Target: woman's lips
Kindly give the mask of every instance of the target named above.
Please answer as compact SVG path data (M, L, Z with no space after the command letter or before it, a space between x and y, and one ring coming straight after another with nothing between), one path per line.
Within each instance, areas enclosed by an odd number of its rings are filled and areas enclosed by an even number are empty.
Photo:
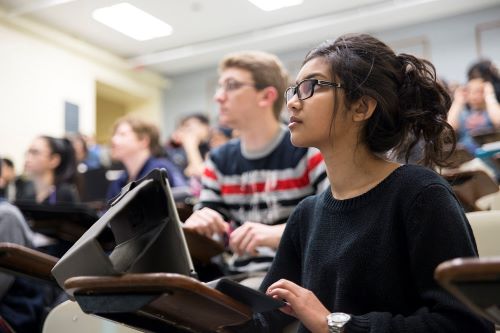
M300 121L300 119L294 116L291 116L289 119L289 127L294 126L300 123L302 123L302 121Z

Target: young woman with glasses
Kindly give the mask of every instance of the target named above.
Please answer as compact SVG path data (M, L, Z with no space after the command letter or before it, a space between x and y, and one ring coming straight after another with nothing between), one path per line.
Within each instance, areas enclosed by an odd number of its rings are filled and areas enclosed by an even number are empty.
M295 146L319 148L324 158L331 187L321 194L304 199L296 208L289 219L275 259L260 289L273 297L285 300L287 305L276 311L255 315L254 320L237 332L279 332L296 317L301 322L298 332L494 332L493 326L470 312L455 299L438 286L433 277L434 268L440 263L451 258L477 256L476 244L469 224L449 185L436 172L422 166L397 164L386 157L388 152L399 157L407 157L411 148L420 140L425 142L422 164L443 165L449 153L443 150L444 144L454 141L453 131L446 119L451 99L436 80L434 67L427 61L405 54L397 55L386 45L368 34L343 35L334 41L327 41L308 53L294 85L285 92L290 118L291 141Z

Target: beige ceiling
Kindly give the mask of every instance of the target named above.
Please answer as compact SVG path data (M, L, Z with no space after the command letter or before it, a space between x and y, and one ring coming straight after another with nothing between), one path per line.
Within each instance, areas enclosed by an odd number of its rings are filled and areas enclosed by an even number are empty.
M313 45L320 41L346 32L363 31L379 31L451 16L499 5L500 0L337 0L304 0L302 5L272 12L264 12L245 0L0 0L0 6L10 18L20 17L32 19L58 29L80 39L112 52L131 61L134 65L145 66L168 75L176 75L213 65L226 52L244 49L261 49L273 52L284 52ZM94 9L126 1L154 15L170 24L175 32L170 36L143 42L133 40L93 20L91 14Z

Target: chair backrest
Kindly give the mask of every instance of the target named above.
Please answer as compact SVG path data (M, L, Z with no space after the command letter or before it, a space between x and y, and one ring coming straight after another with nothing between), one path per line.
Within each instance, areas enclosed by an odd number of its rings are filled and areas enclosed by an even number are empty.
M480 145L483 145L487 143L495 142L500 141L500 131L496 130L476 130L471 133L472 138Z
M444 177L451 185L457 197L466 211L475 211L480 210L475 203L478 199L488 194L494 193L499 191L499 186L490 176L483 171L478 170L476 171L465 171L444 175Z
M492 256L500 256L500 241L499 237L500 233L500 210L491 210L489 211L483 211L471 212L466 214L472 228L476 241L480 258L481 257Z

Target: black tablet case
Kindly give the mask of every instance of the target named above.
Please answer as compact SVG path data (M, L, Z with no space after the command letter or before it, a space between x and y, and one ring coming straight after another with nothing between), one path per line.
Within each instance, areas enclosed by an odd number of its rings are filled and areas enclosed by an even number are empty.
M71 277L86 276L120 275L127 273L145 273L162 272L175 273L195 277L196 276L176 208L165 170L155 169L142 179L127 184L113 201L110 208L68 251L57 263L51 271L60 286L64 289L64 282ZM255 312L264 312L284 306L283 302L274 299L262 293L227 279L221 279L214 287L220 291L248 306ZM104 251L97 240L100 234L109 226L117 244L110 254Z
M216 289L229 296L250 307L253 312L265 312L277 309L286 305L283 301L271 297L259 291L246 286L242 285L237 282L227 278L222 278L215 284L215 289Z

